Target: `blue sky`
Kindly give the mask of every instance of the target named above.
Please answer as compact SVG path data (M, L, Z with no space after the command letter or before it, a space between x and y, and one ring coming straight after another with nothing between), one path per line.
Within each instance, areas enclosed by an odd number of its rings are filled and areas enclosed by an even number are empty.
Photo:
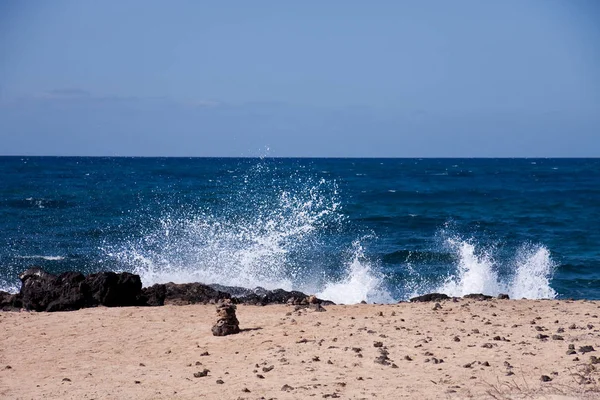
M364 1L147 1L0 1L0 154L33 155L208 156L254 156L477 157L600 156L600 2L593 0L486 0Z

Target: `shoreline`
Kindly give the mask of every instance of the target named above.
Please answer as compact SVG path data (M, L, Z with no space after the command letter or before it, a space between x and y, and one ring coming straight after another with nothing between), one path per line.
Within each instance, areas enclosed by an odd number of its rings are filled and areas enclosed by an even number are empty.
M291 305L236 306L241 333L217 338L210 330L217 317L214 305L167 305L160 307L96 307L67 312L0 312L0 397L10 399L50 398L63 399L166 399L355 398L482 398L511 399L515 398L558 399L600 398L600 330L600 302L583 300L492 300L459 299L425 303L325 305L325 312Z

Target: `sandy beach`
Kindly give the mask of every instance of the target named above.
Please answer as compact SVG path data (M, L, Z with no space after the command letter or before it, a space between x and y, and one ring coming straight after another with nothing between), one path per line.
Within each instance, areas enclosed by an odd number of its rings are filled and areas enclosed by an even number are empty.
M324 312L281 305L263 306L238 306L237 313L242 333L217 338L210 332L216 318L215 305L107 308L103 307L56 313L0 312L0 398L7 399L299 399L307 398L392 399L534 398L539 399L600 398L600 364L594 364L596 355L600 356L600 303L591 301L521 300L497 300L481 301L461 299L457 301L412 304L327 306Z

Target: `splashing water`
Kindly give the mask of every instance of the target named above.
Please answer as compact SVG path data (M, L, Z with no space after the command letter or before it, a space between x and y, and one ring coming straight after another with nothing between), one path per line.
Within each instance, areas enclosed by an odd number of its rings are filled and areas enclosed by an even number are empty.
M105 252L125 269L140 275L144 285L169 282L182 283L191 282L216 283L230 286L276 288L314 293L321 298L344 304L366 302L389 303L395 301L386 288L387 282L377 263L365 255L362 243L367 237L357 240L342 234L348 222L342 214L336 183L293 176L280 185L274 180L265 181L260 178L273 175L267 164L258 163L250 174L242 177L243 186L231 194L224 208L192 210L182 213L167 211L139 236L126 240L125 244L105 248ZM400 285L400 297L436 291L457 297L476 292L491 295L507 293L513 298L554 298L557 294L548 284L556 267L545 246L524 245L519 248L514 258L498 263L494 256L495 248L484 248L475 241L447 234L448 223L443 231L444 247L454 254L456 261L451 267L454 272L441 281L422 273L407 260L406 278ZM439 265L434 273L438 278L446 267ZM284 183L295 182L291 186Z
M20 290L20 286L14 283L10 283L3 279L0 279L0 291L4 291L11 294L18 293Z
M490 254L485 252L479 255L475 255L475 246L471 243L453 238L447 239L447 245L457 254L458 260L457 270L456 274L449 276L444 283L441 289L443 293L450 294L454 296L462 296L471 293L492 293L500 291L498 278L498 274L494 269L494 262Z
M261 158L215 159L5 159L7 187L0 208L5 215L0 232L0 290L19 291L19 273L35 265L57 274L73 269L88 274L102 270L138 272L145 285L166 282L211 282L237 286L294 289L347 303L386 301L377 293L387 288L396 300L437 291L459 296L470 292L507 293L513 298L546 298L559 297L600 298L600 270L595 231L588 226L595 216L594 200L599 195L594 161L570 162L557 173L546 160L531 170L521 161L470 161L392 160L270 159L267 148L251 152ZM26 183L43 168L46 172L37 186ZM501 182L489 178L497 175L516 191L499 190ZM569 192L569 182L581 179L582 190ZM454 179L432 178L447 170ZM569 208L571 199L583 207ZM338 195L337 180L343 191ZM366 233L374 236L364 241Z
M462 296L472 293L481 293L489 295L497 295L501 293L507 293L512 298L528 298L532 299L547 298L554 298L557 294L550 286L550 281L556 267L547 248L541 245L524 244L518 249L515 258L508 261L508 274L502 278L499 274L499 266L493 256L493 250L477 251L476 247L472 242L458 238L447 238L446 243L455 253L458 260L455 274L448 276L444 282L435 290L452 296Z
M140 275L145 285L170 281L179 283L197 281L249 287L261 286L268 288L282 287L289 290L300 271L289 263L290 254L301 252L303 248L318 240L319 228L328 223L335 223L338 204L335 199L327 201L320 191L324 188L317 185L304 193L281 192L274 201L257 204L255 208L245 215L231 211L222 217L201 213L178 217L170 215L159 220L159 228L146 234L142 238L132 241L119 251L109 253L124 264L134 266L133 271Z
M347 268L346 276L342 280L335 282L327 283L322 291L318 293L318 297L324 298L340 304L354 304L362 301L382 303L389 303L393 301L391 296L383 287L383 279L379 274L375 272L372 265L365 257L363 248L359 241L354 241L352 258Z
M261 287L272 289L299 290L310 293L319 293L322 298L344 303L356 303L364 300L374 301L383 297L378 291L382 281L373 271L373 267L365 261L363 249L357 242L353 244L352 259L338 283L331 283L332 266L320 265L321 260L314 260L314 255L325 247L321 237L326 230L341 229L344 219L339 210L336 187L322 180L315 184L306 186L296 190L281 190L275 187L270 196L261 198L254 193L249 204L231 204L232 208L219 217L206 212L190 213L182 217L168 215L160 220L156 228L116 249L107 247L106 254L140 276L144 285L169 282L183 283L188 282L216 283L250 288ZM337 269L344 268L343 260L338 260Z
M556 291L550 287L550 279L556 267L555 263L551 260L550 253L546 247L529 245L521 248L514 262L516 272L509 288L509 295L513 298L531 298L535 299L542 298L555 298L557 295Z

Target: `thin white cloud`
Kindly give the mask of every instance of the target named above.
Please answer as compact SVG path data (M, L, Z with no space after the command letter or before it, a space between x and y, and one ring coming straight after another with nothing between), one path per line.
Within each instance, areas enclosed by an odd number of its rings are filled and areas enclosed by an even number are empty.
M90 92L86 90L77 88L65 88L61 89L56 89L40 93L33 96L38 98L61 99L84 98L88 98L92 96Z

